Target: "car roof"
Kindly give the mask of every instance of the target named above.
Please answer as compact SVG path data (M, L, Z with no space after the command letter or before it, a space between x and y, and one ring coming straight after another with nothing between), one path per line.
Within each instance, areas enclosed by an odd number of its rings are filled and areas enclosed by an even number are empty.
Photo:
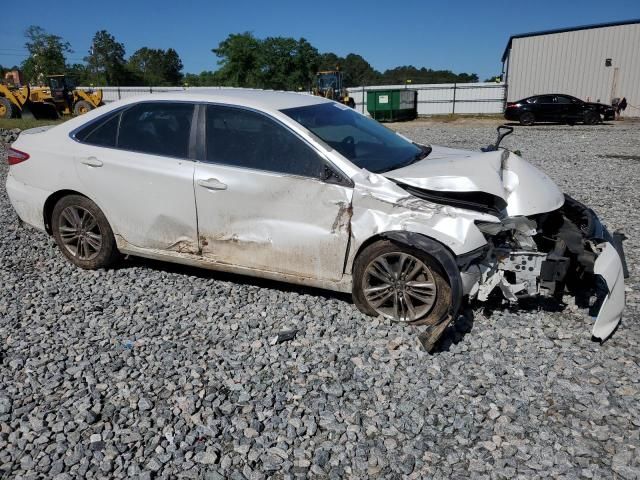
M180 101L207 102L242 106L259 110L269 113L275 113L283 109L330 103L334 102L323 97L316 96L306 93L236 88L195 88L185 91L174 91L143 94L109 103L103 107L97 108L81 116L75 117L53 128L63 127L69 132L115 110L136 103L148 101Z
M132 103L147 100L172 101L190 101L224 103L266 110L279 110L331 102L331 100L305 93L237 88L199 88L178 92L167 92L148 94L129 99Z

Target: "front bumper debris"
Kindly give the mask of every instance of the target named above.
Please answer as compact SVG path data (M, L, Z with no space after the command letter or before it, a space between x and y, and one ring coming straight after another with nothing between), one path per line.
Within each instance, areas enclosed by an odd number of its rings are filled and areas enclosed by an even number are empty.
M499 290L508 301L515 302L533 296L553 297L560 301L566 292L576 295L576 304L589 307L589 312L595 319L592 329L592 336L603 342L613 333L620 322L625 305L625 291L624 280L628 275L622 242L624 235L619 233L610 234L594 211L566 195L564 205L559 209L548 213L526 217L510 217L502 219L500 223L477 223L478 227L485 235L488 244L487 253L480 259L461 268L464 295L485 302L493 292Z
M595 262L594 269L594 274L600 277L604 282L606 293L602 299L592 332L593 337L603 341L611 335L618 325L621 320L623 311L625 306L625 293L623 260L616 249L611 243L607 242L598 246L602 250Z

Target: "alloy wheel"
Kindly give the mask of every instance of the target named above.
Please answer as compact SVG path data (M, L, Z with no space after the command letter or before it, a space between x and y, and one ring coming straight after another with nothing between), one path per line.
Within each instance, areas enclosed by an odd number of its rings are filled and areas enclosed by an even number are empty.
M60 237L65 247L72 255L80 260L92 260L98 256L102 247L103 242L102 233L95 217L87 210L79 206L69 206L64 209L60 215L59 226Z
M437 296L437 289L434 277L429 267L419 259L409 254L401 252L394 252L381 255L372 260L365 270L365 276L363 284L363 292L366 300L377 313L387 318L403 322L412 322L425 316L434 306Z

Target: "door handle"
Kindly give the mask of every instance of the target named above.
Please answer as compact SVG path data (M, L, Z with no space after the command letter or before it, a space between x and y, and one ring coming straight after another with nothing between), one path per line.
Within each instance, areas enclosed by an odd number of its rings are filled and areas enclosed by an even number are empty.
M208 179L202 179L197 181L198 185L209 190L227 190L227 185L214 178L210 178Z
M103 162L98 159L94 157L89 157L82 160L81 159L81 163L90 167L101 167L103 166Z

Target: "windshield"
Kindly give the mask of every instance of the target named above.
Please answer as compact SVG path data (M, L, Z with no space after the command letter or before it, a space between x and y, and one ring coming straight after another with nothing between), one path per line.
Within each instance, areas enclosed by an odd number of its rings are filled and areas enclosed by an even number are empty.
M350 108L336 103L323 103L319 104L282 110L282 112L306 128L357 166L375 173L382 173L400 168L415 162L427 156L431 149L427 147L421 147L405 139L379 123L356 112Z

